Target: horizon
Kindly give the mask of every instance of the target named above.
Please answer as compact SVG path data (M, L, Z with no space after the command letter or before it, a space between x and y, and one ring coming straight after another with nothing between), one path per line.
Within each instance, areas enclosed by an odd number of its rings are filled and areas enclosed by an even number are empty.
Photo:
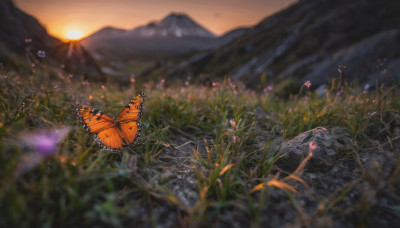
M151 22L161 21L164 18L172 13L184 13L201 26L218 36L222 35L236 28L254 26L265 18L293 4L297 0L253 0L247 1L237 0L203 1L200 3L195 1L172 0L167 2L159 0L152 0L144 2L121 0L109 2L107 1L97 1L95 4L88 0L72 0L67 2L56 0L38 0L34 1L26 0L14 0L14 2L19 9L33 16L45 27L49 34L64 41L84 38L100 30L105 27L112 27L120 29L130 30L140 26L146 25Z

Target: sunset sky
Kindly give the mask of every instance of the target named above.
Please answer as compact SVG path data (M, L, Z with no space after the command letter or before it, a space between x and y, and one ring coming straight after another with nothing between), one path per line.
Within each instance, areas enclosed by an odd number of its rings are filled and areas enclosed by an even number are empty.
M254 25L262 19L278 10L284 8L296 0L139 0L27 0L14 0L17 6L24 11L34 16L48 29L49 33L61 39L66 39L68 32L70 37L83 35L86 36L105 26L111 26L119 28L130 29L138 26L147 24L148 22L160 20L172 12L181 12L186 13L201 25L218 35L238 26L245 26Z

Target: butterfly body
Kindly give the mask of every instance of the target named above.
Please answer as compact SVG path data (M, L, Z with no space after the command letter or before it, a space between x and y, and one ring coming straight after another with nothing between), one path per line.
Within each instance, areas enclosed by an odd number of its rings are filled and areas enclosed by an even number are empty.
M106 149L117 152L121 151L123 147L131 147L136 143L141 133L142 127L140 121L142 113L142 107L144 100L144 93L140 93L125 106L117 118L113 118L89 106L83 105L74 109L74 112L77 118L88 132L90 134L95 136L95 141L101 146Z

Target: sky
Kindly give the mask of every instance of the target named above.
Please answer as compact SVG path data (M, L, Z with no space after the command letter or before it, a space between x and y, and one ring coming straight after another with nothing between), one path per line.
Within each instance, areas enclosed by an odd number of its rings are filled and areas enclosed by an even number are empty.
M237 27L254 25L266 17L293 3L296 0L14 0L15 4L22 10L38 19L42 25L44 25L50 34L64 40L69 36L86 36L106 26L111 26L124 29L130 29L147 24L152 21L159 21L172 12L185 13L201 25L217 35L220 35L232 29Z

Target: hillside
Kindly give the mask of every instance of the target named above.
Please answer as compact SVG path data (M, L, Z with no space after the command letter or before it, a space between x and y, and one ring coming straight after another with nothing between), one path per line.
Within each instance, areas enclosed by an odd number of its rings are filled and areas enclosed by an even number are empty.
M0 60L5 68L21 71L29 71L31 66L27 61L27 58L34 62L36 61L38 50L45 51L46 59L47 63L58 68L63 65L66 72L89 76L98 78L102 74L96 63L89 53L77 42L65 43L49 35L44 27L33 17L21 11L9 0L0 0Z
M343 75L348 80L354 79L374 84L376 76L382 81L400 77L400 45L394 45L400 43L400 13L400 2L395 0L388 0L383 3L377 0L360 0L352 1L340 0L336 1L322 0L303 0L280 12L262 21L247 32L230 43L217 49L201 53L176 65L164 66L164 71L168 71L169 78L191 75L209 74L209 77L223 77L227 75L234 79L243 81L249 86L255 88L262 82L272 83L284 90L295 87L306 80L310 80L317 86L330 81L331 77L339 75L337 70L339 65L346 65Z

